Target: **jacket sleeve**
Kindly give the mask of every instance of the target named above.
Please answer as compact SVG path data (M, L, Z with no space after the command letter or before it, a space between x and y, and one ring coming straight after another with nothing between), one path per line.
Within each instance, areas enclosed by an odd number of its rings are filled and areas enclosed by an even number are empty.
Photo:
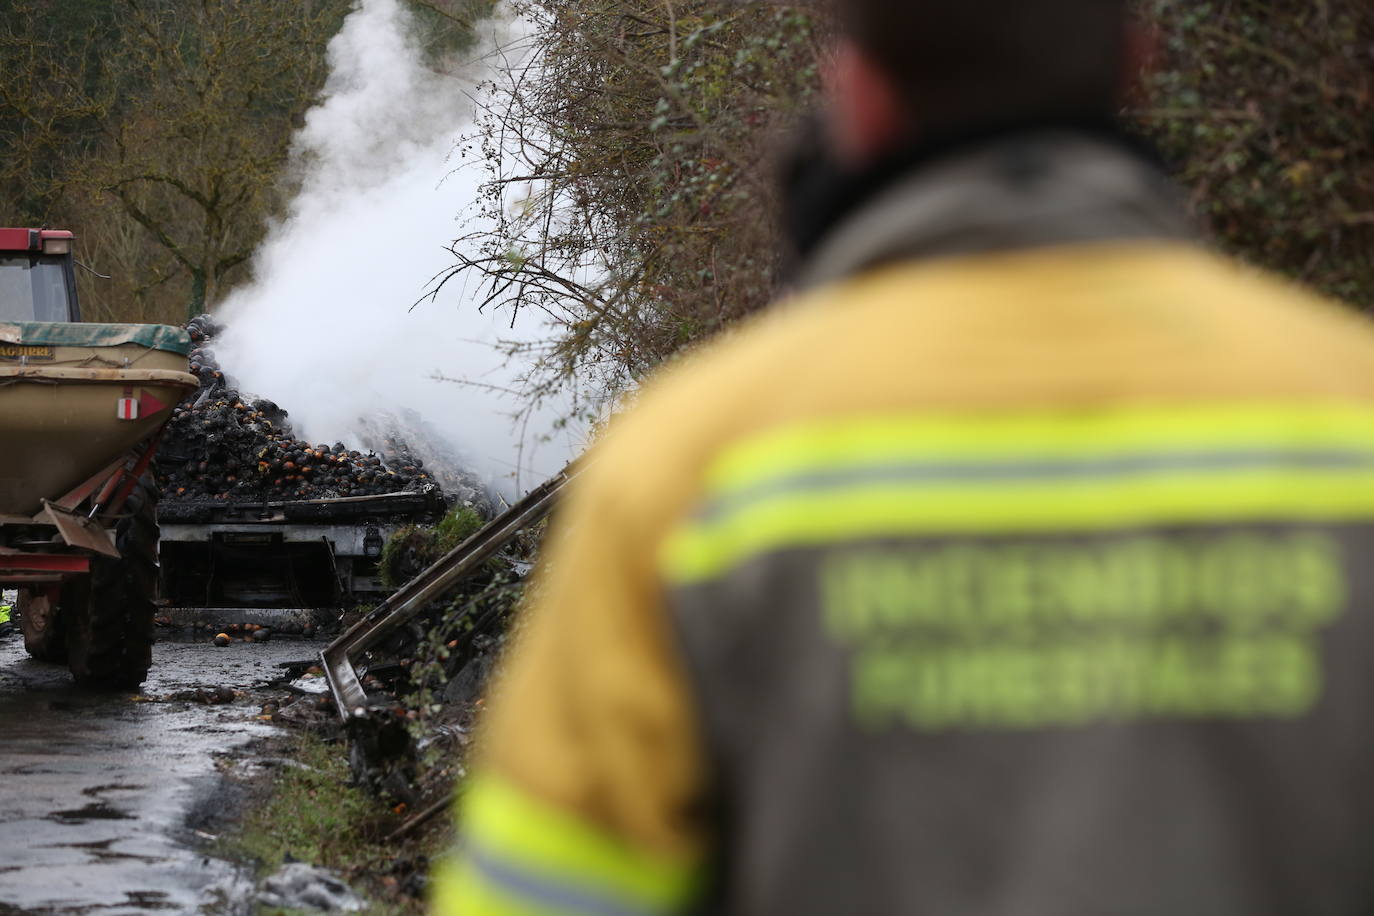
M679 912L695 897L707 843L700 813L706 786L696 722L657 581L655 549L663 525L658 508L630 498L616 482L613 462L600 462L582 475L554 527L523 623L495 690L482 737L480 758L459 804L459 851L435 873L434 912L467 916L646 916Z

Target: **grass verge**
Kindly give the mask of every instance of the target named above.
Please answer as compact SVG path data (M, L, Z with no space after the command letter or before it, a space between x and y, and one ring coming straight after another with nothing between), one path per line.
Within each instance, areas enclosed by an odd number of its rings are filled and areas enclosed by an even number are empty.
M351 784L345 748L309 733L296 733L284 738L273 754L298 764L279 767L271 781L259 781L245 787L248 794L236 827L220 837L216 855L253 865L261 878L291 860L301 861L331 869L344 878L370 904L364 912L376 916L409 916L426 912L423 902L408 892L416 890L415 875L423 875L433 852L441 851L447 840L444 830L426 833L417 843L400 846L385 843L384 838L402 819L376 799ZM259 916L292 916L299 911L262 906Z

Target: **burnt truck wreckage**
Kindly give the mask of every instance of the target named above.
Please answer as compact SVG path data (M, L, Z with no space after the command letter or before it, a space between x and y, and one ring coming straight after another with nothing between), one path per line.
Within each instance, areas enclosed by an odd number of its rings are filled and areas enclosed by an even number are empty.
M185 328L191 337L190 368L200 386L172 412L155 469L163 496L159 508L164 622L194 622L201 617L271 625L280 629L310 629L320 611L344 609L387 592L377 569L387 539L402 526L436 523L453 504L466 504L485 516L492 512L484 485L464 472L445 471L454 491L447 494L419 457L397 435L377 437L381 453L347 448L343 443L313 444L295 437L286 412L273 402L238 391L215 357L213 343L221 328L209 315L192 319Z

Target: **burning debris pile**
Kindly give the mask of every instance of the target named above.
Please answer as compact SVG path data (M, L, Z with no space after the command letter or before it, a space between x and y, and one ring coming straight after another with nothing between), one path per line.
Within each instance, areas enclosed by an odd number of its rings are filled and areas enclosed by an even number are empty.
M407 407L357 420L356 431L361 445L385 456L400 454L424 460L415 464L424 469L450 498L450 504L469 507L486 519L498 514L497 498L485 483L468 469L472 464L470 458L455 447L421 414Z
M287 412L269 400L255 398L236 390L216 359L211 345L221 328L208 314L193 319L186 325L194 346L189 369L200 378L200 389L174 410L160 451L158 481L166 501L281 501L376 495L438 487L420 459L409 452L404 443L388 439L389 451L380 455L348 448L343 444L311 444L295 437L287 420Z

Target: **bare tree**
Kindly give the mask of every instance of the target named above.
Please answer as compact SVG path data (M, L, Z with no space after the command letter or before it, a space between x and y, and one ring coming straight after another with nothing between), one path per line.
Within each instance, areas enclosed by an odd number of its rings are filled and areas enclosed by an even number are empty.
M323 52L344 11L344 2L284 5L270 0L207 0L194 4L153 3L148 0L119 0L120 37L106 59L107 81L126 90L102 125L100 145L82 162L81 187L100 227L98 252L120 259L119 269L138 277L128 291L143 303L156 290L162 319L170 319L168 298L183 295L187 313L201 312L252 254L281 191L280 172L287 159L293 128L323 81L326 64ZM155 247L143 255L120 244L129 238L119 224L132 221Z
M622 390L680 350L773 299L780 274L771 163L781 128L790 124L816 86L821 25L807 4L740 4L729 0L523 0L514 6L536 29L492 84L479 136L492 170L485 204L496 230L456 243L457 273L476 271L488 281L488 307L542 309L557 329L528 383L530 397L543 398L571 378L606 391Z
M98 89L98 35L85 23L65 23L67 30L58 29L47 6L22 1L0 5L0 146L0 223L41 224L52 218L71 179L66 168L71 154L105 120L115 97L111 91Z

